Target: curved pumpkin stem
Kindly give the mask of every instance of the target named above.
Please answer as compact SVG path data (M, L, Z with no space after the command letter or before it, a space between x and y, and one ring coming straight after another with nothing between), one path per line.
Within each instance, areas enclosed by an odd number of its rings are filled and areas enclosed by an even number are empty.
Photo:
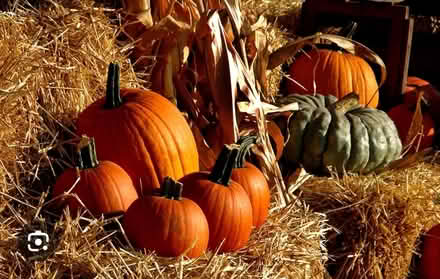
M247 135L249 136L242 136L237 142L240 146L239 151L237 157L234 161L233 168L243 168L246 160L246 156L250 153L250 150L253 144L255 144L257 139L257 136L251 135Z
M230 182L230 178L235 164L235 162L239 153L239 146L236 144L232 144L228 145L226 144L221 151L211 172L209 176L209 180L215 183L223 185L228 186Z
M120 94L120 68L118 64L111 62L108 68L107 86L106 91L106 98L104 108L108 109L112 109L118 107L123 104Z
M357 109L361 107L359 103L359 96L357 93L353 92L346 95L334 103L330 105L330 110L334 110L334 111L339 113L344 114L350 111Z
M98 166L99 162L97 158L96 151L95 141L93 137L90 138L85 135L83 135L80 141L77 146L78 161L78 165L79 169L85 169L94 168Z

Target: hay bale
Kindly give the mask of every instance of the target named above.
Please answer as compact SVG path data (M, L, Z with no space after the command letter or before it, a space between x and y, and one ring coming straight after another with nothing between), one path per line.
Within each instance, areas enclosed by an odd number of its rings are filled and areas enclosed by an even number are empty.
M305 206L290 206L282 208L273 200L269 218L266 224L254 232L248 246L235 253L216 255L211 252L196 260L160 258L151 253L144 253L131 249L120 227L120 217L107 220L97 219L84 215L72 220L67 209L61 217L46 208L56 176L67 167L72 166L73 158L68 148L72 140L77 137L74 132L75 120L79 112L96 99L104 95L107 67L110 62L117 61L121 66L121 87L147 87L149 78L136 73L127 57L132 46L119 44L117 40L117 31L110 18L118 19L116 10L95 8L92 0L73 1L49 0L44 2L44 8L35 9L18 7L14 11L0 13L0 150L1 154L0 179L0 277L19 278L45 278L53 275L71 277L80 275L84 278L156 278L211 278L216 276L228 278L237 277L268 278L280 276L287 278L322 278L326 255L324 234L328 229L323 215L312 212ZM56 244L45 259L33 261L24 257L23 251L18 249L23 246L23 225L32 223L40 218Z
M346 176L342 178L313 178L301 186L301 197L316 211L325 214L334 230L328 233L329 268L334 279L349 278L405 278L409 273L409 269L412 257L419 244L418 237L423 230L429 229L432 225L440 220L440 207L433 202L440 180L440 167L435 164L422 163L406 170L391 171L375 176Z

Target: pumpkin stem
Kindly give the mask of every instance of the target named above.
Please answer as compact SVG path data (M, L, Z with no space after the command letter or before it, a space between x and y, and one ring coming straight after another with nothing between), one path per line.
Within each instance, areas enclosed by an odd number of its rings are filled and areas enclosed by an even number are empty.
M250 152L252 145L256 143L257 137L258 136L252 135L248 135L246 136L242 136L236 143L240 146L238 154L236 159L234 160L233 164L233 168L243 168L245 163L246 157Z
M118 107L122 105L122 101L120 93L120 68L118 64L112 62L112 63L109 64L108 71L107 83L106 94L106 98L104 108L108 109L112 109Z
M85 135L83 135L80 141L77 146L78 162L78 167L81 169L85 169L94 168L98 166L99 162L97 158L96 151L95 139L92 137L90 138Z
M209 180L215 183L227 186L229 185L232 172L233 168L239 152L239 145L233 144L228 145L226 144L221 151L211 172L209 176Z
M172 191L173 185L175 182L171 177L167 176L168 177L165 177L160 189L160 195L161 197L165 197L169 199L172 199Z
M361 107L359 103L359 96L357 93L353 92L346 95L330 106L330 110L332 110L338 113L344 114L350 111L357 109Z

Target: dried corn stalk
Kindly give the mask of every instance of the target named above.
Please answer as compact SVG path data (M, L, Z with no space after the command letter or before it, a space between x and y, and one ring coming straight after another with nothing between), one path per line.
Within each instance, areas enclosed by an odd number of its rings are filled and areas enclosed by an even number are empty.
M263 163L265 173L278 188L281 203L285 204L291 199L288 195L268 137L265 116L261 94L267 91L266 73L270 55L264 29L267 24L263 16L252 26L242 18L239 0L216 1L198 1L186 0L176 1L162 0L151 3L147 0L125 1L125 9L130 17L123 27L133 26L133 14L143 32L131 31L137 41L134 52L138 65L145 68L151 67L152 89L178 104L179 108L188 113L189 121L196 139L201 157L201 167L210 168L222 145L237 142L239 135L239 124L242 119L250 116L258 129L259 141L255 149ZM237 100L249 99L249 106L253 108L251 112L237 110ZM209 132L215 140L207 141ZM272 109L271 113L276 113L278 108Z

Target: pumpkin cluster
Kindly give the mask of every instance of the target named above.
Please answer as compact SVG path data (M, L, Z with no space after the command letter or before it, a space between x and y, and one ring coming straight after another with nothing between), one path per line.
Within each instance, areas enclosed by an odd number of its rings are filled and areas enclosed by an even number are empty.
M267 218L270 200L270 191L266 178L258 168L245 160L257 136L244 136L236 144L224 145L211 171L199 171L199 160L195 140L186 120L174 104L155 92L139 89L119 88L119 65L111 63L109 67L106 96L89 105L78 117L77 132L83 136L77 145L78 163L76 168L66 169L57 180L53 192L54 197L63 197L59 205L68 206L73 214L77 214L80 208L85 207L95 216L119 213L124 214L123 227L128 238L137 248L155 251L159 256L172 257L183 255L190 257L199 257L208 249L224 252L236 251L247 244L253 227L261 227Z

